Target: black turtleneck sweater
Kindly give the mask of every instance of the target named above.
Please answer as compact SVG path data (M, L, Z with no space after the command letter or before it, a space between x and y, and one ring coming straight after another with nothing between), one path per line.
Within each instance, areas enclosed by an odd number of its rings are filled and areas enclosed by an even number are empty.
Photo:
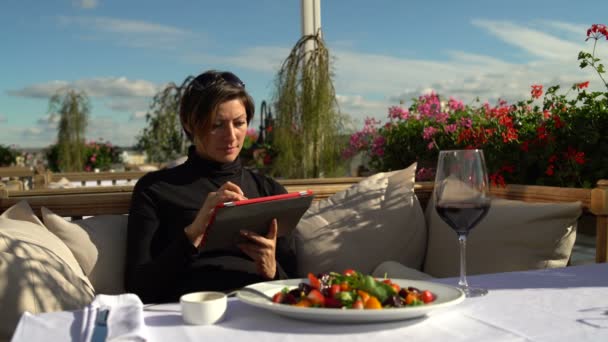
M228 180L237 184L248 198L253 198L286 193L285 188L272 179L252 172L243 168L239 159L231 163L222 164L200 158L191 146L187 162L176 167L149 173L140 179L134 188L128 223L126 286L127 291L135 293L146 303L173 302L179 300L179 296L185 293L206 290L226 291L253 283L266 280L256 273L253 261L244 254L212 253L197 250L187 238L183 229L193 222L197 213L209 193L215 191ZM279 238L277 242L276 255L278 263L277 277L284 277L294 272L295 258L285 238Z

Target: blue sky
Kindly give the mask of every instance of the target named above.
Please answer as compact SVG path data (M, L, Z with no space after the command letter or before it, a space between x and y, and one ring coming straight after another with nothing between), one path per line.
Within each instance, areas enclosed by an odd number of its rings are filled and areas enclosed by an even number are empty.
M131 145L145 124L145 115L153 95L169 82L179 83L186 77L208 69L231 70L242 78L257 104L272 98L275 73L301 34L300 0L231 0L227 1L163 0L9 0L0 2L0 144L14 144L20 147L43 147L55 142L57 121L48 111L48 100L59 88L67 86L85 90L91 99L92 109L87 136L89 140L102 138L122 146ZM326 43L334 60L335 86L341 109L352 118L354 128L360 127L365 117L386 118L387 108L404 100L409 107L411 99L431 90L469 102L477 97L494 103L499 97L511 101L528 98L531 84L570 86L574 82L591 81L591 88L601 89L598 76L579 69L576 59L580 50L590 51L592 45L584 41L587 28L594 23L607 24L608 0L576 2L571 0L534 1L454 0L419 1L407 0L321 0L322 29ZM608 59L608 41L599 43L597 55ZM253 127L259 126L257 112Z

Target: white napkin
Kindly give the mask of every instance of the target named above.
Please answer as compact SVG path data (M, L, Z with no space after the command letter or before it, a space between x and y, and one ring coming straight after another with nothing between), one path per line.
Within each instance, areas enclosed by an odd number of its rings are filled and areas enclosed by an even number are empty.
M92 303L83 310L82 341L92 342L103 341L146 341L147 337L145 327L143 312L143 304L139 298L134 294L124 294L120 295L97 295Z

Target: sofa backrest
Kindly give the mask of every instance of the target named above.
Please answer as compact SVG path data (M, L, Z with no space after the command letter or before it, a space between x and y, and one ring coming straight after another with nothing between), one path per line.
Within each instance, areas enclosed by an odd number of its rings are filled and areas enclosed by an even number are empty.
M14 191L0 196L0 213L21 200L27 200L36 213L40 216L40 208L44 206L61 216L79 219L86 216L121 214L127 214L130 206L132 186L112 186L110 187L88 187L61 189L36 189L28 191ZM596 262L608 262L608 180L601 180L594 189L568 188L545 186L517 185L513 184L502 187L492 187L491 192L494 197L527 202L562 203L581 201L584 213L592 215L596 218ZM317 200L324 199L357 183L364 178L358 177L343 177L339 178L297 179L278 180L290 191L312 190L316 195ZM415 193L424 209L431 196L433 188L433 182L421 182L415 184Z

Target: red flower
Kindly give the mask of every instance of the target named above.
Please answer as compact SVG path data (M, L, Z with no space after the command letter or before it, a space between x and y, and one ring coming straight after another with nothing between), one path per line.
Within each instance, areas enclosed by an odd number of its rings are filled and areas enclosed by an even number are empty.
M492 185L497 186L504 187L506 186L504 178L500 173L501 172L497 172L495 173L490 175L489 177Z
M515 167L512 165L506 164L502 166L501 169L502 170L509 173L513 173L515 171Z
M587 82L584 82L577 84L578 89L583 89L588 87L589 85L589 81L585 81Z
M606 26L602 24L594 24L587 30L587 34L588 38L593 38L597 39L601 37L602 35L606 37L607 41L608 39L608 30Z
M529 142L527 141L523 141L520 147L520 148L522 151L527 152L529 151Z
M557 129L564 127L565 125L561 120L559 116L554 116L553 121L554 119L554 127Z
M569 146L566 153L565 154L567 159L569 159L574 160L577 164L582 165L585 163L585 156L584 152L579 152L575 149L573 147Z
M542 96L543 92L543 86L541 85L532 85L531 88L532 88L531 93L532 97L536 99L540 98Z
M548 160L549 163L553 163L557 160L557 156L555 155L551 155Z
M547 139L548 137L546 130L547 129L543 126L539 126L536 130L537 131L538 139L539 141L543 141Z
M574 158L576 163L580 165L583 165L585 163L585 159L584 152L578 152L575 156Z
M550 164L547 168L545 172L548 176L552 176L554 173L554 165Z

